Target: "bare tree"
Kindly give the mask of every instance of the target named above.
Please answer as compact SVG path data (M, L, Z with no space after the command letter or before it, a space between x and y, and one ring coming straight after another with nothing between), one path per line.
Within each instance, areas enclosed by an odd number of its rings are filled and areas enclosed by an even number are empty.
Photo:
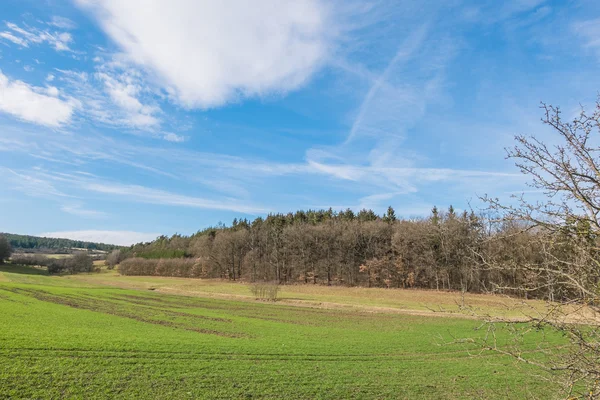
M121 252L121 250L117 249L111 252L107 257L105 261L105 266L106 264L107 268L111 270L123 260Z
M546 297L550 302L546 311L529 316L529 321L539 328L550 328L564 334L569 340L568 346L553 351L546 349L545 362L526 357L520 349L499 348L493 341L486 344L491 348L514 356L523 361L547 369L563 380L568 397L600 398L600 246L600 98L591 114L583 109L573 121L564 121L560 108L542 103L543 123L551 127L558 139L558 144L551 146L534 137L516 136L517 145L507 150L508 158L514 159L521 171L531 179L530 186L546 195L544 201L530 202L523 196L516 198L516 205L505 205L497 199L487 198L492 211L500 216L498 223L511 225L513 232L490 236L489 242L511 241L513 254L509 255L487 251L476 252L484 269L499 271L505 275L520 274L520 280L506 280L504 288ZM524 235L526 240L514 239Z

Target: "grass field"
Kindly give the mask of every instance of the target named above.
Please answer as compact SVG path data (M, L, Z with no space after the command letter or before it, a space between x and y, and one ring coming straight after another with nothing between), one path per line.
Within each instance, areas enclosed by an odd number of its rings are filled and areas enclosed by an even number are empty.
M554 392L552 385L536 376L531 369L496 353L480 353L476 343L455 338L481 338L480 321L453 316L436 318L428 302L438 302L449 307L454 304L456 295L417 291L336 288L286 287L282 292L283 301L273 304L252 300L246 285L215 281L146 277L121 277L112 272L64 277L47 277L42 269L4 265L0 270L0 398L271 398L275 399L408 398L452 399L457 398L550 398ZM480 307L487 307L494 312L501 310L500 299L476 296ZM414 315L415 306L433 315ZM534 334L529 338L532 350L536 338ZM550 338L552 343L560 344L560 338Z

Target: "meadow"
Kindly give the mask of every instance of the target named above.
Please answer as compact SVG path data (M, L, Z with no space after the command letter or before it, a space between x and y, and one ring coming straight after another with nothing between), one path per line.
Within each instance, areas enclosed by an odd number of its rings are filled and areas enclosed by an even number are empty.
M47 276L44 270L4 264L0 271L0 398L286 398L290 399L391 398L549 398L557 392L550 382L536 370L493 352L482 351L478 342L486 333L481 321L459 313L453 308L465 300L492 314L501 313L511 304L507 299L479 295L462 298L459 294L424 291L293 286L283 288L280 301L273 303L253 300L247 285L211 280L148 277L121 277L114 271L68 276ZM526 338L533 353L543 332L533 332ZM545 336L550 346L561 343L562 338ZM498 332L500 343L510 340L502 332ZM439 309L449 309L451 313L440 313Z

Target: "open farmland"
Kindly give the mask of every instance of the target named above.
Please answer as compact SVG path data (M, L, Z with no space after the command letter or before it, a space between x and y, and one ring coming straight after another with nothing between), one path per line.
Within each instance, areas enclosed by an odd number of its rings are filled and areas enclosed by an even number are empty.
M480 353L476 343L455 338L480 338L486 332L478 330L479 321L450 315L446 318L389 311L411 297L411 291L329 288L331 303L345 304L349 307L310 307L322 299L318 288L286 287L281 294L284 300L274 304L250 300L247 286L213 281L145 277L123 278L107 272L66 277L49 277L40 269L5 265L0 271L0 398L91 398L98 397L133 398L478 398L549 397L554 391L550 384L511 359L494 353ZM294 297L306 300L303 308L293 303ZM535 341L541 333L529 337L531 350ZM447 305L453 304L455 295L448 293ZM495 299L490 298L490 308L496 312ZM550 337L550 342L558 344L561 339ZM444 294L437 293L431 295L443 300ZM413 291L414 295L423 297L425 292ZM170 289L181 294L166 293Z

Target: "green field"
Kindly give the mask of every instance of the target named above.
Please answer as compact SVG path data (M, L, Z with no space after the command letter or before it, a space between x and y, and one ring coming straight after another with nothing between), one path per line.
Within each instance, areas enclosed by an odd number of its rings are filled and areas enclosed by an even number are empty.
M275 304L251 300L246 286L236 283L240 300L203 296L201 289L186 297L147 289L150 282L160 289L162 278L122 278L113 273L67 277L48 277L42 270L6 265L0 268L0 398L243 398L331 399L352 398L550 398L555 392L551 384L538 376L538 372L495 353L478 351L480 345L459 339L481 337L485 332L475 329L482 323L472 319L407 314L356 308L300 307L291 303L292 297ZM197 280L182 280L188 285L207 286L214 295L219 284ZM365 295L361 290L351 304L359 304ZM147 282L136 288L123 289L132 282ZM346 298L352 292L334 295ZM537 337L531 336L531 347Z

